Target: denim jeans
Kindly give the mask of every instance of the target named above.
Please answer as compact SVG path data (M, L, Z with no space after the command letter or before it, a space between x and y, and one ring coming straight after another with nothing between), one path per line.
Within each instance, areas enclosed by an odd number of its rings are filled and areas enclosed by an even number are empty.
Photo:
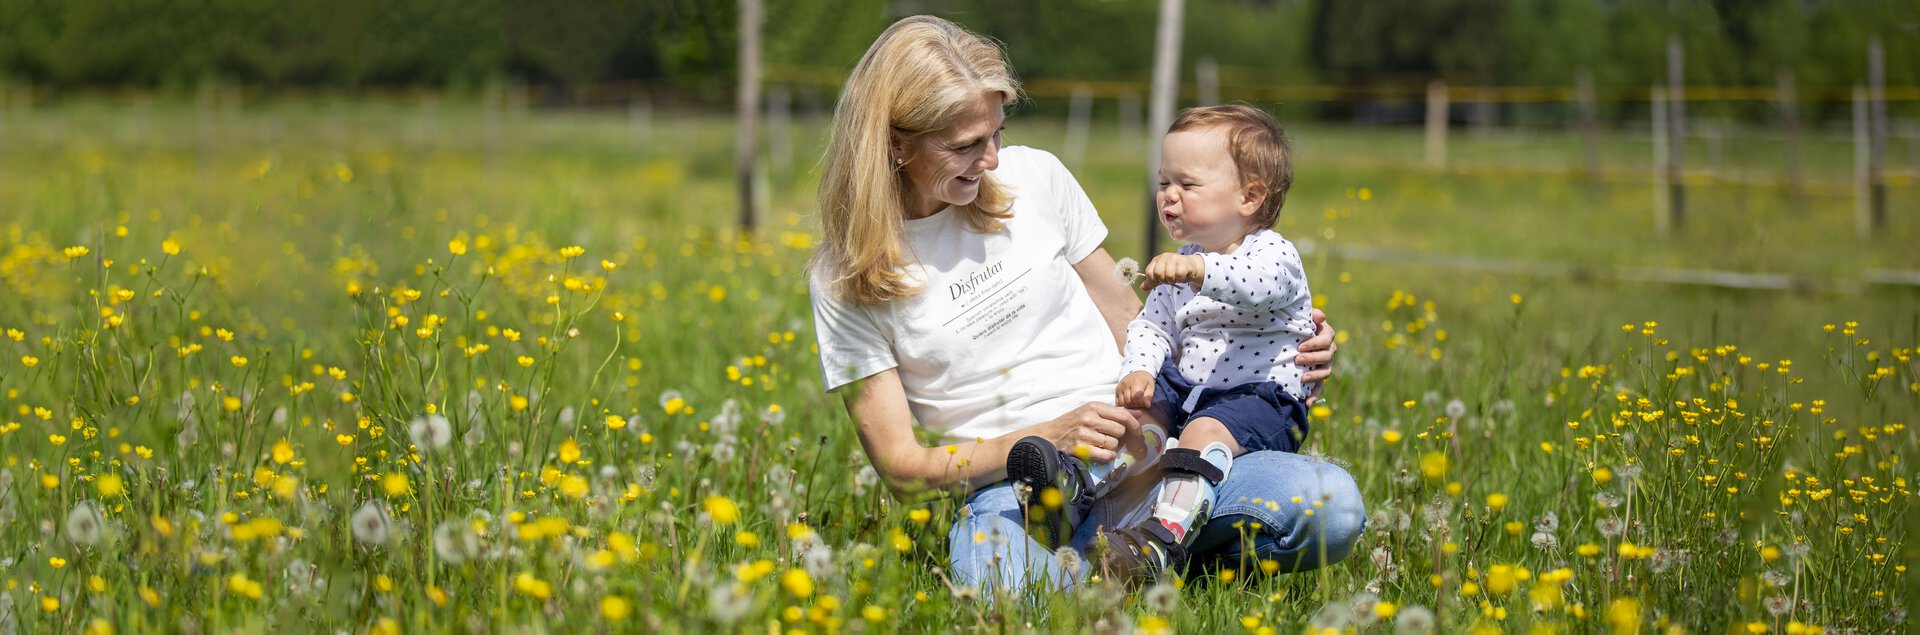
M1235 458L1228 479L1217 487L1217 505L1191 547L1193 567L1255 568L1264 560L1276 561L1280 572L1305 571L1344 560L1363 532L1366 514L1362 498L1350 474L1332 463L1291 453L1264 450ZM1089 562L1070 573L1049 550L1026 533L1023 512L1010 483L1003 481L978 490L968 496L950 533L950 562L955 584L1018 594L1035 585L1042 589L1069 589L1084 580L1094 565ZM1087 554L1101 528L1125 528L1146 519L1159 484L1150 478L1136 478L1124 483L1096 503L1088 519L1075 532L1071 545L1081 554Z

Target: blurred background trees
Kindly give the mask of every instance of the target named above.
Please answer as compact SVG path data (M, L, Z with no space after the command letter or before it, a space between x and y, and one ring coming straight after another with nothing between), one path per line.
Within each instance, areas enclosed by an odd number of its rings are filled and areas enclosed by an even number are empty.
M724 106L735 74L735 3L698 0L294 0L9 0L0 4L0 78L54 89L114 86L180 88L215 80L275 88L464 87L500 80L544 85L543 100L565 101L575 86L632 82L670 86L676 98ZM1837 89L1865 80L1865 41L1878 36L1885 44L1891 85L1920 84L1920 67L1897 61L1920 59L1920 0L1192 0L1187 3L1186 60L1217 59L1226 84L1418 85L1436 77L1458 85L1567 86L1585 68L1602 88L1642 88L1663 78L1666 40L1676 34L1684 44L1689 84L1771 86L1781 70L1790 71L1804 90ZM1151 55L1155 0L771 0L766 7L765 55L768 65L844 72L891 19L913 13L936 13L1003 40L1024 78L1144 81Z

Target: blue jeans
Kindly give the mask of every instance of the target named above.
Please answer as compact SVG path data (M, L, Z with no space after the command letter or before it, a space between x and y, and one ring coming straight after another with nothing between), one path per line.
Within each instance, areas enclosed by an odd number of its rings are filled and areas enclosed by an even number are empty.
M1275 560L1281 572L1305 571L1346 559L1363 531L1366 514L1361 495L1350 474L1332 463L1291 453L1264 450L1235 457L1228 479L1218 486L1216 507L1191 548L1193 566L1257 569L1262 560ZM1002 481L976 491L968 496L950 533L950 562L955 584L1018 594L1030 588L1067 590L1084 580L1095 564L1087 561L1076 573L1065 570L1052 552L1027 535L1021 508L1010 483ZM1101 528L1127 528L1146 518L1158 484L1153 478L1133 478L1096 502L1088 520L1077 529L1071 544L1080 554L1087 554Z

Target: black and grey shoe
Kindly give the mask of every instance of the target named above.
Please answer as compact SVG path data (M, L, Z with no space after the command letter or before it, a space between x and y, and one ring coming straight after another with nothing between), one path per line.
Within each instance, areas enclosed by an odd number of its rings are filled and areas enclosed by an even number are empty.
M1146 581L1160 579L1169 573L1178 574L1186 568L1189 552L1167 529L1150 520L1136 527L1102 532L1105 548L1099 560L1101 573L1111 579L1129 581Z
M1050 547L1064 545L1091 509L1093 498L1085 465L1073 456L1061 451L1050 441L1038 436L1029 436L1017 441L1010 451L1007 460L1007 473L1010 481L1028 486L1035 501L1043 504L1030 506L1041 512L1037 515ZM1050 487L1060 496L1058 509L1046 504Z

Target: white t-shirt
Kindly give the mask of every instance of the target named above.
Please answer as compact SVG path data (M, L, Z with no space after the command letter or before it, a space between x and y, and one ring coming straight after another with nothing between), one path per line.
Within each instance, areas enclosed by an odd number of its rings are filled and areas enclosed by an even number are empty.
M1301 382L1302 369L1293 362L1301 342L1314 336L1311 295L1298 249L1276 232L1263 228L1247 236L1232 254L1203 252L1197 245L1186 245L1178 251L1183 254L1200 254L1205 262L1205 278L1197 291L1187 284L1161 285L1152 290L1139 316L1129 324L1122 375L1136 371L1158 374L1167 356L1177 347L1177 368L1192 385L1219 389L1272 380L1293 397L1304 399L1307 393Z
M1043 151L1018 146L1001 149L994 178L1012 194L1012 216L999 232L976 234L952 207L926 218L907 220L908 278L920 284L919 294L867 307L832 297L829 272L816 271L809 283L825 387L829 392L889 368L897 368L913 415L921 426L945 443L996 437L1050 419L1087 402L1113 403L1120 357L1111 332L1072 266L1096 250L1108 233L1084 191L1056 157Z

